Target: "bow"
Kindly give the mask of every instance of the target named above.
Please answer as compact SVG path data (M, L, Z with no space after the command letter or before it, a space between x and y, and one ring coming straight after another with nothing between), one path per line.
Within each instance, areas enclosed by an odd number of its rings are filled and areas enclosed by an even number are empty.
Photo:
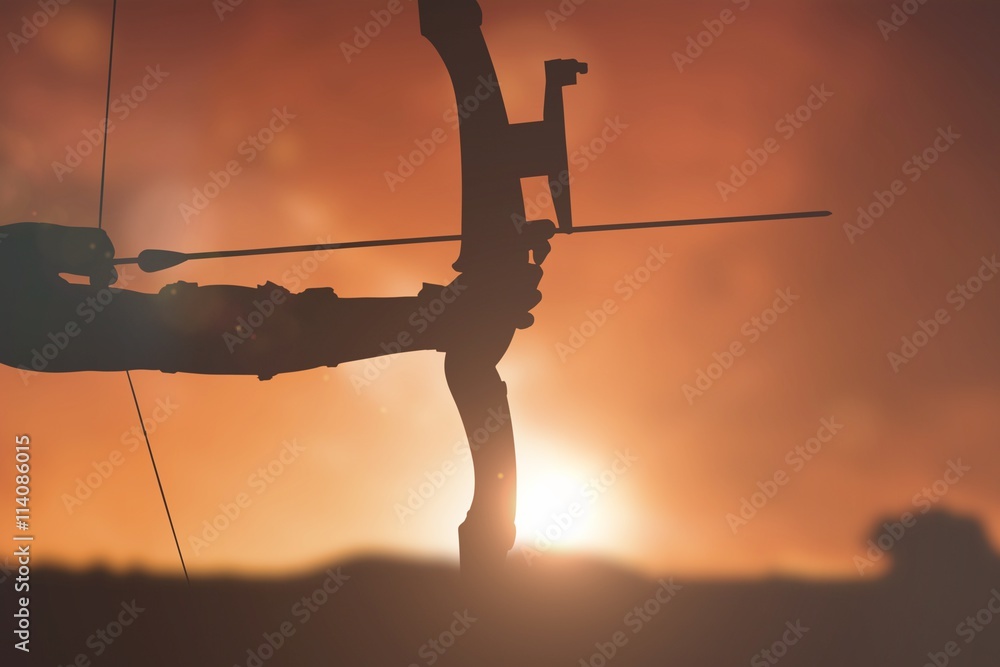
M546 62L543 120L510 124L496 72L481 29L483 17L477 0L417 0L421 30L439 54L451 78L458 107L462 182L461 234L442 236L187 254L148 249L135 258L113 260L115 264L137 264L145 271L161 270L194 259L451 241L462 243L454 269L460 274L454 285L463 287L462 297L447 307L458 309L463 327L440 343L445 355L445 376L472 450L475 480L474 497L466 519L459 528L460 558L463 575L475 584L495 579L515 541L516 481L515 443L506 386L496 369L517 331L534 323L528 311L542 296L535 289L541 277L540 266L550 251L549 240L556 234L562 234L828 216L827 211L573 227L563 93L588 71L587 65L576 60L550 60ZM546 177L557 220L526 220L521 178ZM188 574L148 436L142 429L185 578ZM108 104L109 108L113 53L117 0L113 3L108 75ZM107 135L105 131L101 179L99 228L103 220ZM126 374L140 423L144 421L130 374Z
M461 249L454 267L471 286L493 286L489 311L502 312L513 306L502 285L515 283L544 260L555 227L549 221L526 221L521 177L542 176L548 177L560 228L571 229L571 215L562 87L576 83L577 74L587 73L587 65L573 60L548 60L543 121L510 125L493 62L481 30L482 12L476 0L419 0L420 30L438 51L451 78L460 115L462 196ZM486 312L481 325L466 333L463 341L445 353L445 374L472 450L475 480L474 500L464 523L459 527L460 559L463 576L482 582L498 572L515 540L516 482L515 444L505 384L495 369L514 336L514 327L492 321Z
M418 0L421 32L433 44L446 66L454 88L460 123L462 194L461 251L454 267L470 285L494 287L479 326L467 332L460 344L446 351L445 368L447 382L461 417L472 452L475 480L474 500L465 521L459 528L460 560L463 576L476 585L496 578L515 539L516 487L515 445L506 388L495 367L506 352L515 332L506 319L491 317L518 310L513 291L534 270L540 279L540 266L550 250L548 240L556 233L572 233L788 218L819 217L830 215L825 211L742 217L590 226L577 229L573 227L564 110L564 88L577 84L578 76L588 73L587 63L560 59L545 61L546 80L542 121L510 124L496 72L481 29L483 16L477 0ZM521 178L545 176L559 226L547 220L526 221ZM528 327L533 321L529 314L516 328Z

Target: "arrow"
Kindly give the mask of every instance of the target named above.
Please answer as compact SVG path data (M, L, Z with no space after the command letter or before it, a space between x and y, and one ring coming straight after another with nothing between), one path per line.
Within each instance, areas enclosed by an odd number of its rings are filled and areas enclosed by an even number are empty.
M461 241L461 234L388 239L323 244L314 244L252 249L197 252L191 253L154 249L143 250L137 257L113 260L114 265L137 264L142 271L150 273L169 269L191 260L254 256L315 251L425 244ZM566 229L556 229L555 234L576 234L596 232L706 225L792 219L818 218L832 215L831 211L808 211L787 213L707 218L683 219L676 220L595 225Z

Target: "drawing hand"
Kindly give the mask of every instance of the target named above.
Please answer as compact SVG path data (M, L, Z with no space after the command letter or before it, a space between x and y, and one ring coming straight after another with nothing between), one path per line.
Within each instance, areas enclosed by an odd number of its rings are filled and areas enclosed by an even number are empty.
M63 273L89 277L91 286L106 287L117 280L117 271L112 263L115 251L111 240L102 229L74 227L38 222L23 222L0 227L0 264L9 280L15 280L48 283L59 280L59 274Z

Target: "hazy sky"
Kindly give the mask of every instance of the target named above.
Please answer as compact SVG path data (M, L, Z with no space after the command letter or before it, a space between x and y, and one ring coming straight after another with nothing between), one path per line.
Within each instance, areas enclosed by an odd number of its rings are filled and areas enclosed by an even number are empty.
M939 504L982 517L994 541L1000 539L999 282L989 261L1000 249L996 201L997 9L987 2L929 3L891 32L892 2L588 0L566 17L556 1L482 0L485 30L513 122L540 119L546 58L579 58L591 72L565 94L577 225L823 208L836 214L824 220L558 238L548 261L536 326L518 334L500 369L508 384L518 445L521 545L598 553L648 571L678 570L734 576L771 570L856 576L855 562L875 520ZM415 3L408 2L364 48L344 49L389 3L244 2L223 13L211 0L120 0L116 35L105 225L122 257L150 247L195 250L451 233L459 230L460 178L451 84L434 48L420 36ZM284 571L368 551L452 557L472 489L472 468L438 353L416 354L259 380L139 373L133 376L190 571ZM34 442L33 506L37 556L50 564L136 566L175 572L177 560L124 374L33 375L2 367L4 439L28 432ZM96 225L100 167L95 135L103 120L111 1L73 0L35 32L23 23L40 9L36 2L8 0L0 10L6 44L0 50L0 220ZM334 286L342 296L415 294L422 282L448 282L457 246L345 251L318 263L307 255L206 262L147 277L126 271L129 288L153 291L170 282ZM385 176L436 133L434 152L403 181ZM217 535L204 528L241 494L251 502ZM762 487L772 495L745 525L731 517ZM584 508L565 530L553 518L575 501ZM916 336L920 348L903 347L937 314L936 336ZM97 489L79 488L97 469L113 470ZM205 187L232 162L234 174L224 188ZM429 497L412 514L399 512L420 492ZM551 546L536 543L536 530L557 536ZM861 206L876 216L856 227ZM12 478L0 482L10 500Z

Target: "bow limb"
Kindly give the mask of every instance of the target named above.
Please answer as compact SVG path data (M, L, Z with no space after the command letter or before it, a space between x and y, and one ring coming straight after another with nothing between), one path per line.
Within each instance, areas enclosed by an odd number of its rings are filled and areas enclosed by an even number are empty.
M477 351L448 351L445 358L446 378L462 420L472 453L475 478L474 498L466 519L459 529L460 559L463 576L476 582L489 578L501 570L507 553L513 545L515 537L516 485L516 467L515 446L506 385L501 379L495 365Z

